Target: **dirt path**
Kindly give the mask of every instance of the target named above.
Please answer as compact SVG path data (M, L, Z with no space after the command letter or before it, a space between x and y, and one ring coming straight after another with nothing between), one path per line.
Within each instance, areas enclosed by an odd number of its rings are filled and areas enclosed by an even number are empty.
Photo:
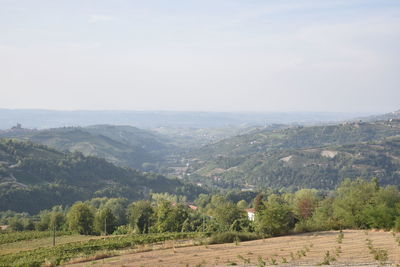
M245 242L237 244L224 244L204 246L195 246L172 249L157 250L123 255L97 261L75 264L71 266L144 266L148 267L163 266L229 266L233 265L242 266L261 266L264 261L266 266L276 264L283 266L315 266L324 261L327 250L335 260L330 261L330 265L339 266L378 266L379 262L374 259L367 245L367 238L371 240L375 248L385 249L388 253L388 259L384 266L400 266L400 248L391 233L370 231L344 230L342 242L338 243L339 231L333 231L302 234Z

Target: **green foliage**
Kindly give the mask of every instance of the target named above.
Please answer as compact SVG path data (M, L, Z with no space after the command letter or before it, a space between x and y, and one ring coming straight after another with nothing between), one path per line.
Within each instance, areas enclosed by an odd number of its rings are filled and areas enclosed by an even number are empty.
M294 229L298 232L304 232L324 230L336 230L342 228L342 223L340 219L335 215L334 210L333 203L335 199L331 197L327 197L319 203L319 207L317 207L312 217L305 221L301 221L296 224L296 229Z
M212 234L209 240L209 244L217 244L228 243L232 243L238 240L239 241L247 241L254 240L262 238L262 235L256 234L258 233L238 232L218 232Z
M399 216L395 219L394 230L394 231L399 232L400 232L400 216ZM400 243L399 244L400 246Z
M295 216L300 220L306 220L312 217L312 216L314 212L317 207L319 200L317 194L317 190L313 189L301 189L295 193L294 204L293 202Z
M76 202L71 208L67 216L69 228L71 231L86 235L91 234L93 233L94 213L91 207L86 204L81 202Z
M373 256L375 260L380 261L378 262L382 265L386 264L385 263L388 259L388 251L385 249L379 248L375 248L371 240L370 239L366 239L367 243L367 247L369 248L370 252Z
M126 211L128 207L129 203L128 199L124 198L111 198L106 202L104 207L110 209L116 221L115 220L116 225L122 225L127 224L128 220Z
M16 231L23 231L24 229L24 227L20 219L16 218L12 218L9 223L9 225L11 229L11 230Z
M166 232L178 232L182 230L183 224L188 217L188 213L187 209L184 205L175 203L173 204L167 201L161 201L157 206L155 216L156 214L156 222L153 229L157 232L161 233Z
M400 163L397 159L400 154L400 121L393 122L353 123L325 126L303 127L295 127L279 130L258 130L245 135L237 136L200 149L193 157L194 161L200 158L193 166L193 176L200 182L219 186L233 188L246 188L248 185L279 188L283 187L333 189L346 178L369 177L378 176L384 184L398 184ZM206 179L213 176L215 179Z
M229 201L224 197L220 195L215 195L211 197L211 202L207 205L207 209L210 215L214 218L217 225L218 231L240 230L240 221L246 218L245 212L236 205Z
M341 229L337 238L337 243L341 244L343 241L344 235L342 230Z
M266 262L264 260L261 256L258 256L258 266L261 267L265 267L266 266Z
M284 201L282 197L275 195L271 195L268 199L264 204L265 208L259 212L256 216L255 227L258 232L272 236L286 233L292 228L293 220L293 215L290 206Z
M129 223L134 230L139 233L148 233L150 229L150 227L153 223L154 219L153 214L154 216L154 210L151 204L151 202L142 200L131 204L129 207L128 211L129 217Z
M57 266L75 257L82 256L89 256L94 254L99 251L109 250L115 250L129 248L139 245L160 242L167 240L172 240L190 238L201 237L205 236L204 234L194 233L164 233L162 234L130 235L114 237L111 237L104 239L91 240L83 242L77 242L65 244L54 247L44 247L29 251L24 251L13 254L0 255L0 266L10 267L13 266L42 266L46 259L51 258Z
M352 181L347 178L340 186L337 190L337 196L333 204L334 206L334 212L337 217L342 221L344 227L349 227L364 228L368 227L366 217L363 211L377 191L378 189L375 184L361 179L359 179Z
M57 210L53 210L50 214L50 225L49 223L50 228L57 230L59 230L63 228L66 223L66 217L63 212Z
M236 204L237 206L240 210L244 210L244 209L248 208L248 204L247 201L242 199L243 200L241 200Z
M76 201L89 199L94 197L105 198L126 198L132 201L145 198L149 193L165 192L185 194L192 198L196 198L196 193L206 191L194 185L185 187L184 183L176 179L168 179L160 175L152 174L145 174L135 170L118 167L102 159L89 156L87 157L77 152L71 153L63 153L42 145L7 139L0 139L0 162L5 162L0 177L0 211L9 210L37 213L42 210L57 205L70 205ZM120 225L126 223L126 219L120 211L129 200L109 200L109 204ZM44 224L42 228L48 227Z
M98 125L87 127L69 127L41 130L36 131L16 132L12 131L1 133L1 137L14 137L50 146L61 151L78 151L87 156L95 156L105 158L109 161L121 166L125 166L135 168L140 168L144 163L151 164L161 160L164 154L170 151L166 144L167 140L148 131L129 126ZM170 146L172 150L175 148Z
M1 233L0 236L0 244L4 244L11 243L19 241L27 240L31 240L35 239L48 237L53 236L53 231L24 231L20 232L11 232ZM71 233L69 232L64 231L60 232L56 232L56 236L68 235Z
M110 234L114 232L117 226L116 219L112 212L110 208L106 207L103 207L103 208L97 211L94 218L94 232L99 233L101 233L105 235Z
M323 261L318 265L330 265L330 263L336 261L336 258L330 254L330 251L326 251L325 254Z

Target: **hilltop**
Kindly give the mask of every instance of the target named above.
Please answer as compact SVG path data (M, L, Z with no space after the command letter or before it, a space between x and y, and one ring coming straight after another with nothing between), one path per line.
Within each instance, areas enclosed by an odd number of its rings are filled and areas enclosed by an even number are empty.
M379 115L373 115L365 117L359 118L362 120L367 121L371 121L388 120L396 120L400 119L400 110L396 110L398 111L395 111Z

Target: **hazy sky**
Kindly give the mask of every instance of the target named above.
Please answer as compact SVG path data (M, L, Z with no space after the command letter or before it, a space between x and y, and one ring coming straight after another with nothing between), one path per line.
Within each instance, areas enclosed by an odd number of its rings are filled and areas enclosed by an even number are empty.
M279 0L158 0L46 0L0 0L0 108L92 109L167 110L241 111L363 111L383 112L400 109L400 0L368 0L295 0L291 1Z

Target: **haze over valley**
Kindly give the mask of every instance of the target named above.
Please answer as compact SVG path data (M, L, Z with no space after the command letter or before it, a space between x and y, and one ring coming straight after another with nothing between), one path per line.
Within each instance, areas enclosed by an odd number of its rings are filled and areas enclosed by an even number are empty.
M400 2L396 0L251 0L173 0L169 1L105 0L0 0L0 267L91 266L168 267L263 266L400 266L400 26Z

